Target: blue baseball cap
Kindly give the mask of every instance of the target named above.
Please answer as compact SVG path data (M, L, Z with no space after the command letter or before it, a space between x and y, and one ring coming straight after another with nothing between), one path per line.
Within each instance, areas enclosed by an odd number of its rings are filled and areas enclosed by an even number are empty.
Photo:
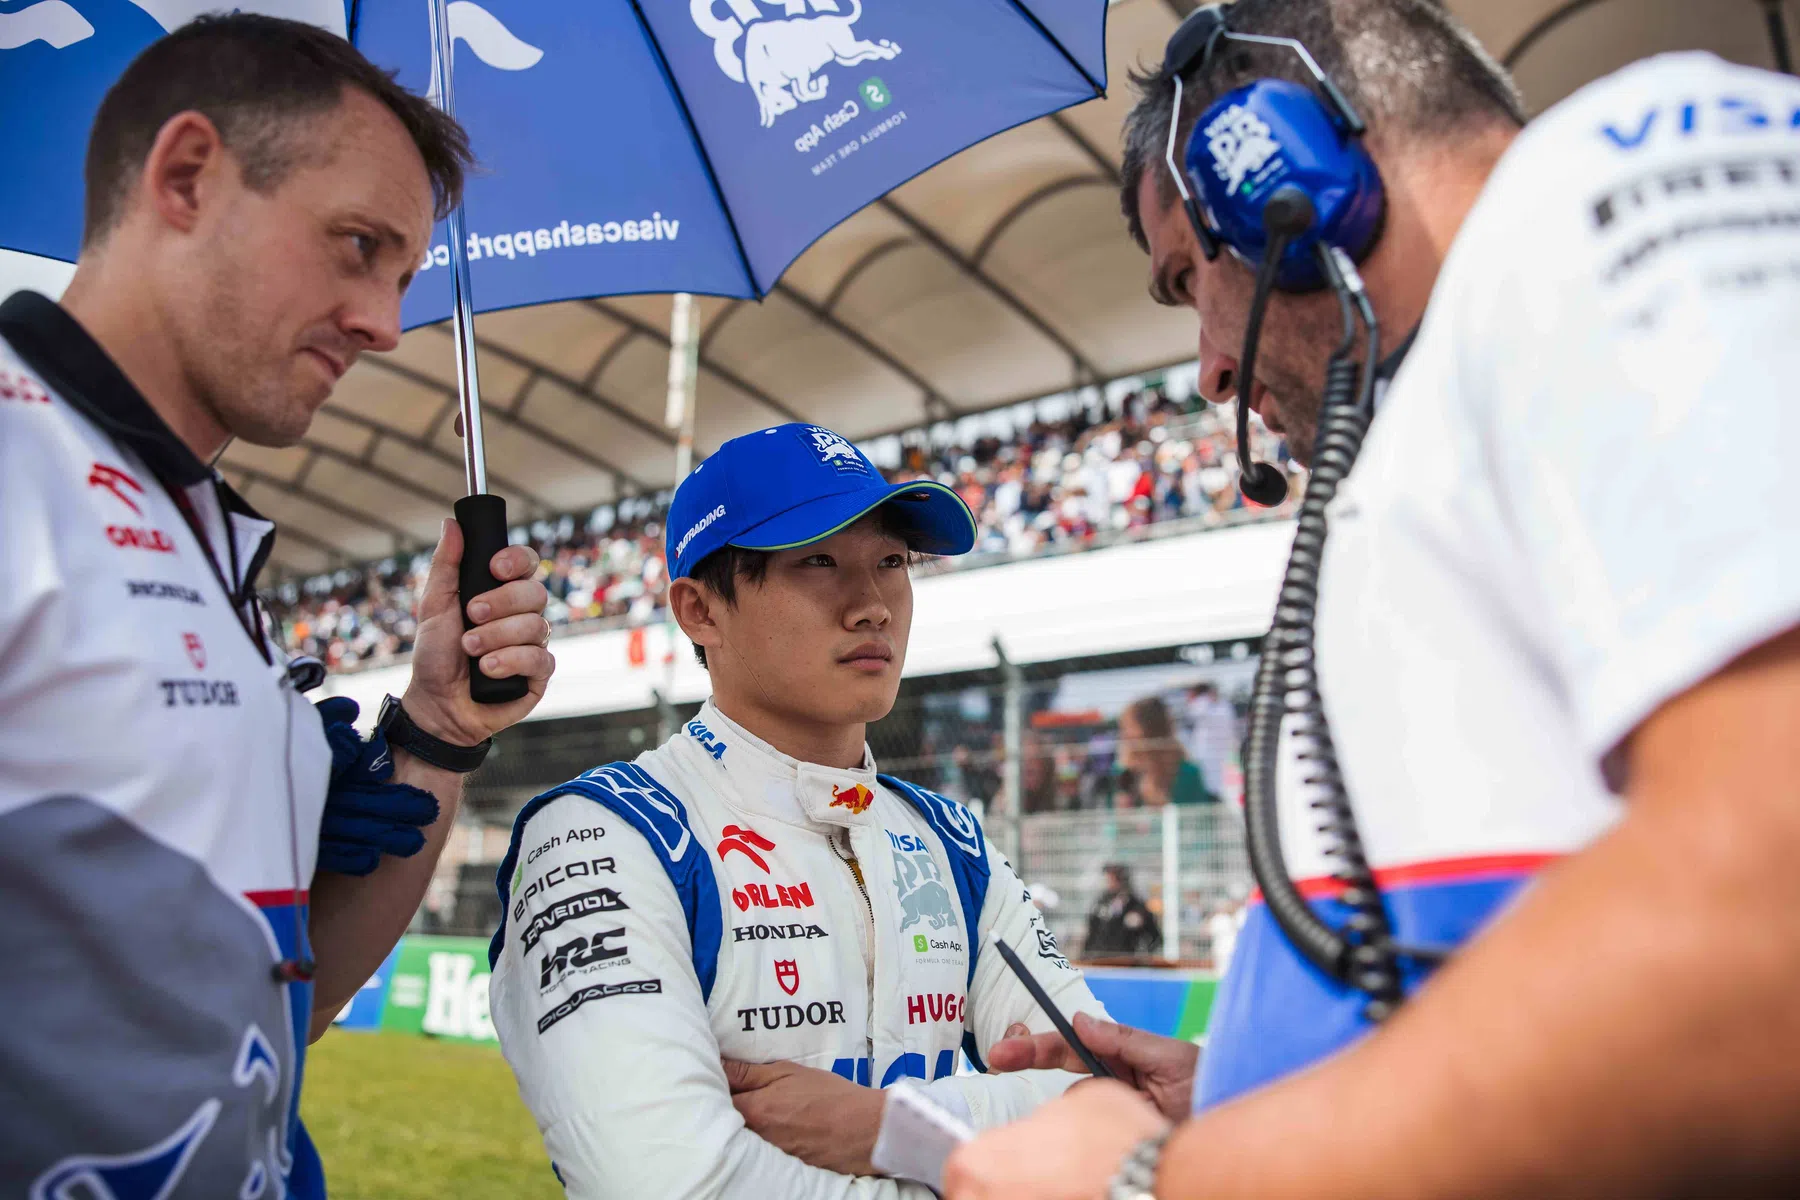
M890 485L866 456L843 436L815 424L791 423L730 439L679 485L668 513L666 549L673 579L687 576L704 557L725 546L767 551L796 548L826 539L882 505L890 503L909 529L916 549L936 555L959 555L973 549L977 523L964 501L949 488L928 479Z

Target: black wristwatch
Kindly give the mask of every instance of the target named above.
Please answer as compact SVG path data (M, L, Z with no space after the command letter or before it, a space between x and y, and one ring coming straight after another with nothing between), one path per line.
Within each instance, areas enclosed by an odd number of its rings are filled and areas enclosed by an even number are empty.
M401 748L422 761L439 768L459 773L472 772L481 766L493 744L491 737L473 746L464 746L445 741L422 730L410 719L399 699L389 693L383 701L375 727L386 739L390 746Z

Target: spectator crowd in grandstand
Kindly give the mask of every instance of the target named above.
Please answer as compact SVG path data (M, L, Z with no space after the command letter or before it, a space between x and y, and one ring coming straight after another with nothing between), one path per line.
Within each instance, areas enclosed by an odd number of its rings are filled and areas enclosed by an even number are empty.
M1230 407L1207 407L1196 396L1179 403L1151 389L1126 395L1116 411L1077 409L1060 420L1034 420L1008 437L982 436L968 445L939 444L926 435L904 440L899 465L886 473L895 481L929 477L956 488L978 518L980 532L973 559L995 555L1018 556L1102 544L1154 524L1183 519L1202 527L1222 523L1244 503L1236 490ZM659 502L640 497L514 531L514 541L529 540L543 557L543 577L551 597L546 616L557 626L606 618L636 626L661 618L667 582L661 520L666 496ZM415 624L412 614L430 557L422 553L279 586L265 599L284 642L297 652L316 655L334 670L385 663L411 650ZM1258 456L1288 465L1286 452L1256 426Z

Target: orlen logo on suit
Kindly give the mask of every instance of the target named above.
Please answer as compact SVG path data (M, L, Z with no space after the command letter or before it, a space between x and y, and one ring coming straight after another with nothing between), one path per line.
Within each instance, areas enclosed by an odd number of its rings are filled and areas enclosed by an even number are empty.
M965 1000L962 995L951 993L931 993L907 997L908 1025L943 1021L960 1024L964 1019Z
M752 907L768 909L781 908L809 908L815 906L809 883L803 883L790 886L749 883L732 891L732 899L741 913Z

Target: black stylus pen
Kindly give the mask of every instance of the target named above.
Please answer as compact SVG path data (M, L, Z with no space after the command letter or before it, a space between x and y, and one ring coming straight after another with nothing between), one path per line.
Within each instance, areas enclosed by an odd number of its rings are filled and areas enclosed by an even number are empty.
M1116 1078L1078 1037L1072 1026L1008 944L996 934L991 938L1003 959L1051 1021L1066 1043L1076 1052L1093 1076L1099 1078Z

